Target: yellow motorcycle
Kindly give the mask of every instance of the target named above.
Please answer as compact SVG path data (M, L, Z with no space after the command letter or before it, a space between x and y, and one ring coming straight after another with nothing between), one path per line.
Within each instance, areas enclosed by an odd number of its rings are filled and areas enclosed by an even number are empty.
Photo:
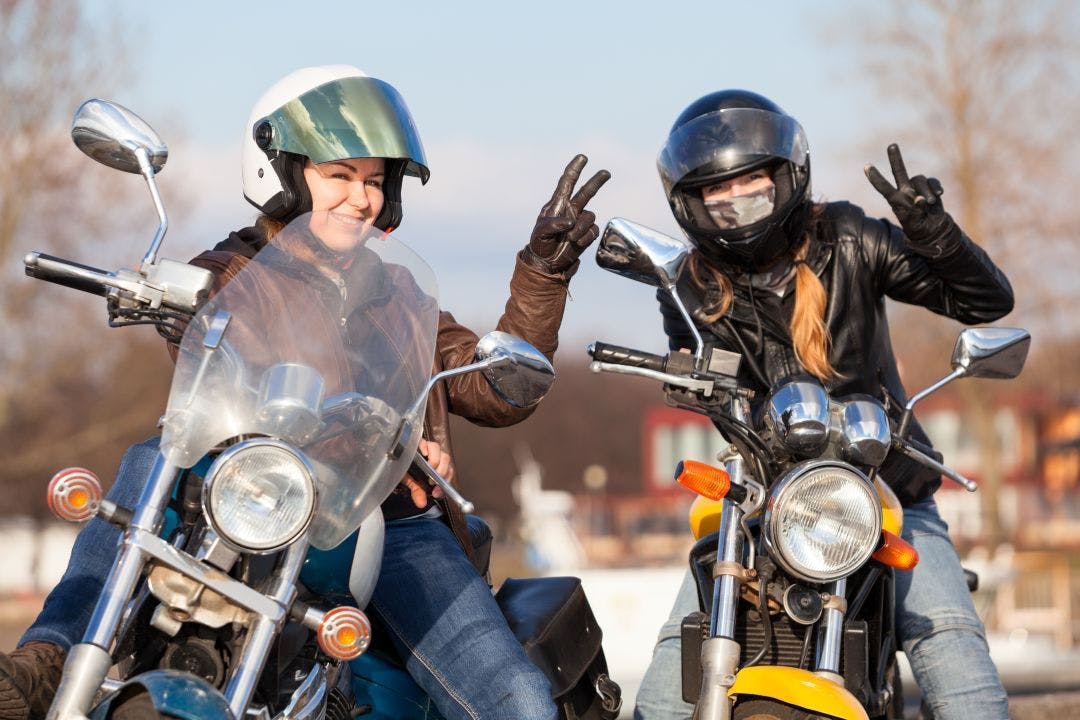
M833 399L812 376L796 377L779 382L762 399L736 381L740 355L714 348L708 354L675 288L690 249L684 242L618 217L606 226L597 253L598 263L607 270L660 288L678 309L697 340L694 352L657 355L597 342L589 347L593 371L638 375L663 383L668 404L708 416L731 444L714 465L685 460L674 470L678 482L699 494L690 511L690 526L696 539L689 563L697 585L700 610L685 617L681 632L683 693L699 720L832 717L847 720L903 716L896 657L894 570L911 570L919 560L916 550L900 537L904 513L898 499L877 474L889 453L901 453L974 491L974 483L939 462L909 436L914 405L931 393L960 377L1012 378L1023 368L1031 337L1024 329L976 328L961 331L952 356L952 372L910 399L895 427L881 403L868 395Z

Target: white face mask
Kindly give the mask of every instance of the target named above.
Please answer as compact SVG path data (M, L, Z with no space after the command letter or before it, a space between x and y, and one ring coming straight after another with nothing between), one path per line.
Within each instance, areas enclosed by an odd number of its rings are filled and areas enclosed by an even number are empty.
M726 230L747 226L766 218L772 213L775 205L775 186L770 186L761 190L743 195L717 200L706 201L705 206L713 220L719 229Z

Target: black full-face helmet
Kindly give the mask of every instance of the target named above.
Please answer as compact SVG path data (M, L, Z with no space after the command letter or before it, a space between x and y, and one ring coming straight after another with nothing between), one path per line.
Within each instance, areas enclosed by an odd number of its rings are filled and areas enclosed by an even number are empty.
M691 241L708 258L722 265L758 266L785 253L800 239L810 213L810 166L808 146L803 130L796 120L767 98L749 91L730 89L715 92L698 99L683 111L675 122L658 157L658 168L667 198L676 219ZM702 199L703 188L758 169L768 169L776 189L771 212L744 225L720 228Z

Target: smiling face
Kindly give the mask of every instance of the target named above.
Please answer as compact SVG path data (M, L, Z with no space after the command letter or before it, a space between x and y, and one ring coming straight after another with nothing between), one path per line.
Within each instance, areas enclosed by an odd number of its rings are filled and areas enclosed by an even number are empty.
M312 212L311 231L331 250L338 253L350 252L370 229L382 210L384 203L385 160L381 158L355 158L317 164L307 161L303 172L312 200Z

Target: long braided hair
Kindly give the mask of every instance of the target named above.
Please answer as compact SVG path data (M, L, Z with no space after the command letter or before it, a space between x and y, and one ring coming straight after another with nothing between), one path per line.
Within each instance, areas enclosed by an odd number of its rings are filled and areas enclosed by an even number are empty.
M815 273L805 262L817 222L824 210L824 205L814 204L808 225L802 241L795 246L789 257L796 266L795 283L795 304L789 328L796 357L805 370L823 382L838 378L839 374L829 360L831 337L825 321L827 298L825 288ZM706 319L711 323L718 321L729 312L734 302L733 283L728 273L699 252L695 252L690 257L689 268L693 282L701 290L706 299L704 310ZM708 292L710 286L718 288L719 292Z

